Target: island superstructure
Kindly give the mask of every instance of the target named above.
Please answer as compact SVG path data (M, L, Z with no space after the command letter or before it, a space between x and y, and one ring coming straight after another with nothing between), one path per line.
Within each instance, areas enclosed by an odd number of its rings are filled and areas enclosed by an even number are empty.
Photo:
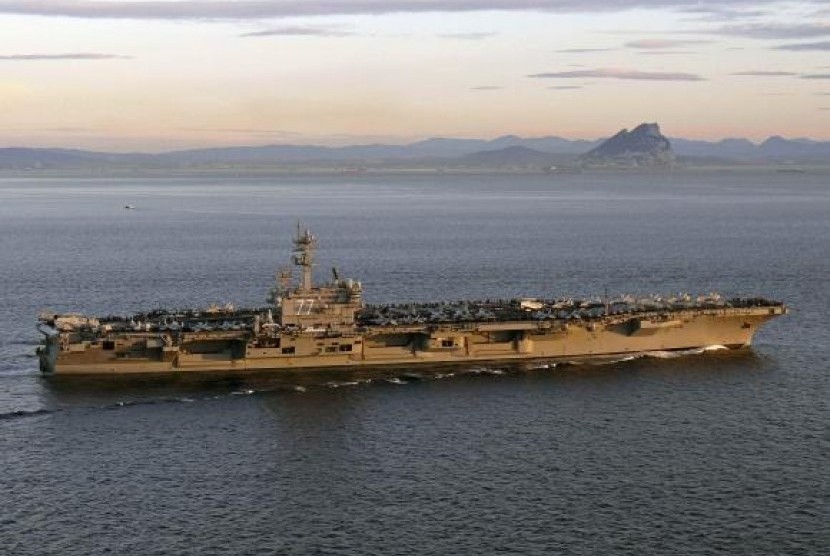
M127 316L92 317L74 314L42 314L37 325L44 338L37 351L41 370L46 375L211 372L238 372L264 370L354 368L544 360L552 362L603 358L718 346L741 348L749 346L757 329L768 320L788 311L782 303L762 298L724 298L717 295L624 297L612 299L520 299L374 305L363 304L361 282L342 278L334 268L329 282L315 286L313 276L317 238L299 225L293 242L292 267L279 271L266 308L238 309L231 306L184 310L159 310Z

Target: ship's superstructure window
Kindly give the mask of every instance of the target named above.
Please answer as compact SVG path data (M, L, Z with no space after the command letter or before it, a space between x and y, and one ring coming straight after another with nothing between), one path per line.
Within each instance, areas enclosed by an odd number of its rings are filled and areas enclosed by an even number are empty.
M454 340L452 339L443 339L441 342L442 347L447 348L455 347L454 346Z
M295 347L293 346L289 346L291 347L285 347L281 349L282 354L294 354L295 352Z
M350 344L344 344L339 346L339 350L342 352L351 352L352 350L352 345Z

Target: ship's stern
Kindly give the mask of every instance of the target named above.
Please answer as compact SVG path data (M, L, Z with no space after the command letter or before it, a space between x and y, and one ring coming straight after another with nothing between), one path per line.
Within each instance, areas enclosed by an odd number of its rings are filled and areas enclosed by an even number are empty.
M41 345L37 347L36 352L39 362L40 371L45 375L53 375L56 371L56 364L60 348L59 341L59 333L50 327L41 323L37 328L40 333L44 335Z

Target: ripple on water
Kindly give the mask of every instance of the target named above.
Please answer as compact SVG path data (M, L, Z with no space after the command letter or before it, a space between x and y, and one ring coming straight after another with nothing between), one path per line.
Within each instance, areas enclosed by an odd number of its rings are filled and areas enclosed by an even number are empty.
M392 554L817 555L826 552L825 504L827 353L826 323L830 197L826 175L810 171L796 176L751 170L731 173L595 174L532 176L183 177L179 179L106 178L0 181L0 283L8 295L0 296L0 443L2 457L0 528L3 556L139 554ZM541 295L589 296L600 292L707 291L778 296L798 309L762 328L750 353L715 351L697 355L658 354L600 365L539 364L434 370L389 369L382 374L332 374L90 381L43 380L37 373L31 322L43 307L95 313L128 312L160 306L201 306L212 302L259 306L298 217L305 215L321 239L320 257L362 279L373 302ZM124 214L126 202L142 209Z

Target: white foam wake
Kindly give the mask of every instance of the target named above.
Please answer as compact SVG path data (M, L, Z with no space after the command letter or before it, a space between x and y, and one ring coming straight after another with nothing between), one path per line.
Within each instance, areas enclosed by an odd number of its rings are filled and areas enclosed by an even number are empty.
M644 352L643 356L663 359L671 359L691 355L699 355L706 352L723 350L728 349L726 346L716 344L697 348L682 350L664 351L658 350L654 351Z

